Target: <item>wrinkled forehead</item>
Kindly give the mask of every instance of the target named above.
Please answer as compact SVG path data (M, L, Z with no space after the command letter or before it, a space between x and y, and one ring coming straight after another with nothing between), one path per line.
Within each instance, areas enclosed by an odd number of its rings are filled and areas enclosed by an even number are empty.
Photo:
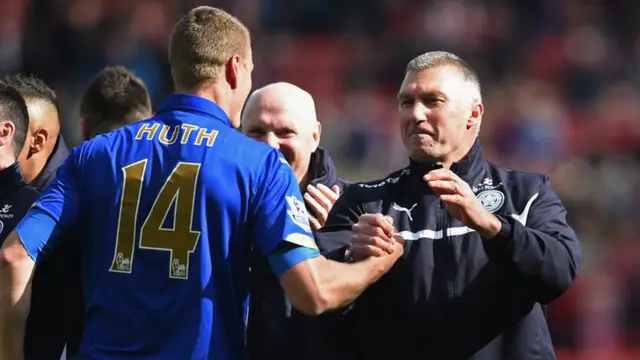
M428 95L442 95L448 98L457 98L469 95L473 85L465 79L463 73L459 70L452 66L442 66L418 71L408 71L405 76L398 94L398 98L409 97L416 97Z

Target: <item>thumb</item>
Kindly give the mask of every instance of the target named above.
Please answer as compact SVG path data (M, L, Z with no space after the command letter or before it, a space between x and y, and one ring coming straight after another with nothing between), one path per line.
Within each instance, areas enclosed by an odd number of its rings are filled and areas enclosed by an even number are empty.
M333 185L335 186L331 186L333 187L331 188L334 193L338 196L340 196L340 187L337 185Z

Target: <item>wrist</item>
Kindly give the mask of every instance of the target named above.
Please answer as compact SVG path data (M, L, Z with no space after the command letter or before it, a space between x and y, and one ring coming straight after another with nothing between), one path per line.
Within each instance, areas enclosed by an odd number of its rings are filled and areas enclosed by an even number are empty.
M476 230L481 236L483 239L488 240L492 239L501 231L502 227L502 223L498 217L492 214L488 214L490 215L485 223L480 228Z

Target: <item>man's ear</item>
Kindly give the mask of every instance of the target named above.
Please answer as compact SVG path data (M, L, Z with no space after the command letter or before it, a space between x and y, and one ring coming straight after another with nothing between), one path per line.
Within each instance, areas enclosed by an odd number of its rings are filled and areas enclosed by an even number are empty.
M316 127L315 127L312 135L314 140L314 144L313 151L315 151L319 145L320 143L322 128L321 123L317 121L316 122Z
M34 154L38 153L43 150L48 139L49 135L47 130L42 128L37 130L34 134L32 142L30 146L30 154Z
M482 118L482 116L484 112L484 108L483 103L479 102L475 104L474 104L472 108L472 110L467 122L467 129L469 129L475 126L475 127L479 128L481 124Z
M242 65L242 60L239 55L235 55L229 59L226 64L225 69L225 75L226 79L232 90L238 89L239 84L240 68Z
M0 146L5 146L9 144L11 144L13 136L15 132L15 125L10 121L4 121L0 122Z

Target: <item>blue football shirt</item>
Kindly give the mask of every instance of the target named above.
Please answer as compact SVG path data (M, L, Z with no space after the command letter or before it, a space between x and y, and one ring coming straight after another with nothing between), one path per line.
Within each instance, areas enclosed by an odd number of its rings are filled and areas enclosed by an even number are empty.
M318 255L299 188L292 171L280 153L266 145L248 138L232 127L226 114L212 101L190 95L172 95L154 117L95 138L74 149L64 164L59 168L55 182L46 190L16 229L29 255L36 261L58 242L57 232L65 228L80 229L85 306L86 322L78 359L245 359L245 325L248 301L249 253L256 250L269 257L276 273L281 274L297 263Z

